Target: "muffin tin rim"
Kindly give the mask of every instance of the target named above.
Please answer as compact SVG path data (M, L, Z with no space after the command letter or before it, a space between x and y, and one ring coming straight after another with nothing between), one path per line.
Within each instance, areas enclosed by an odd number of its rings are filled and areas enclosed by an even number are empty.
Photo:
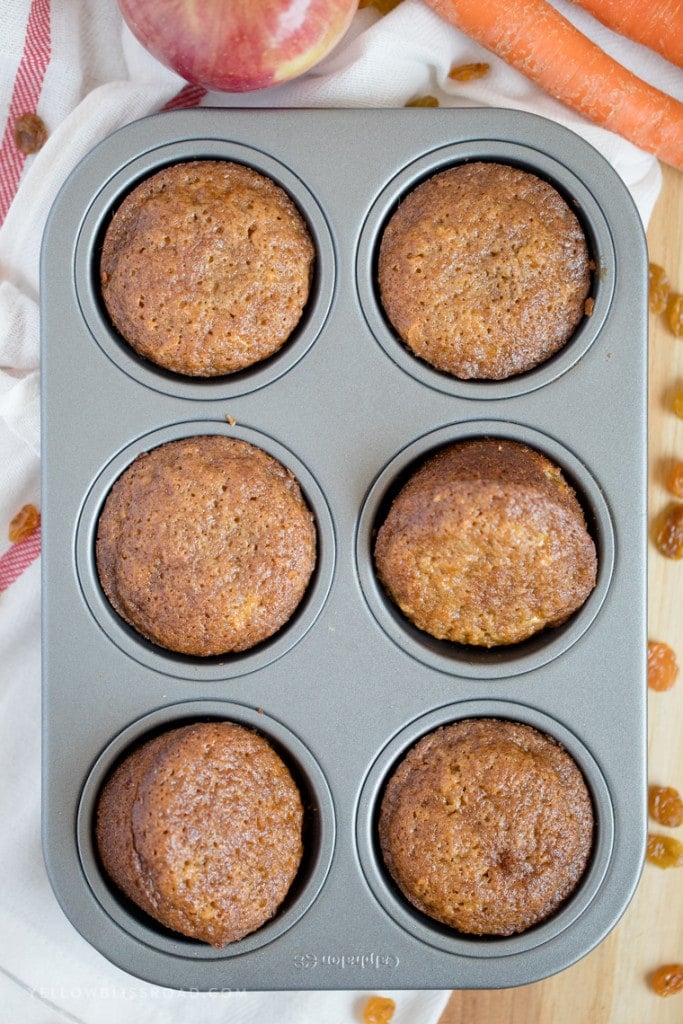
M262 948L284 935L313 905L324 885L333 861L336 844L336 815L332 794L322 768L306 743L280 720L264 711L230 699L200 699L173 702L146 712L120 729L99 752L89 769L79 795L76 822L76 838L80 869L100 910L134 941L165 954L188 958L194 961L229 959ZM166 725L172 727L201 720L225 720L250 728L270 742L290 769L293 762L305 777L306 785L317 802L317 807L307 811L317 817L319 840L307 879L289 907L277 910L274 916L259 928L242 939L219 949L169 931L143 915L139 921L125 908L125 896L116 897L113 884L107 881L98 861L93 833L98 794L110 770L127 749L131 749L148 734Z
M303 179L275 157L254 146L227 139L196 137L162 143L131 157L114 171L91 198L79 224L74 250L73 277L77 306L96 347L123 373L139 384L166 395L199 401L225 400L249 394L269 385L294 368L307 353L323 331L331 310L337 286L337 253L328 219L321 205ZM223 160L243 164L270 178L286 192L307 224L315 249L314 274L311 291L301 319L281 348L265 360L234 374L213 378L192 377L171 372L138 355L110 322L99 293L97 244L108 218L137 184L167 166L198 160Z
M598 762L575 732L545 712L514 700L491 698L474 699L443 704L411 720L389 737L371 764L362 783L355 811L357 856L365 880L374 898L389 917L421 942L448 953L477 958L489 959L522 954L553 941L578 921L600 891L612 858L615 834L614 810L609 788ZM398 891L382 861L376 833L376 819L382 792L393 770L420 739L444 725L472 718L502 719L529 725L556 740L574 760L581 771L590 793L594 814L594 837L591 855L584 873L573 892L548 919L520 933L509 936L488 936L468 935L434 921L410 905L409 901Z
M592 625L609 593L615 564L615 536L610 510L602 490L584 462L561 442L536 428L527 426L518 421L488 419L458 421L426 432L405 445L380 469L363 499L357 520L355 551L357 570L362 592L369 610L388 637L419 662L452 675L481 680L493 680L520 675L542 667L567 651ZM485 437L516 440L538 450L571 476L590 505L590 511L595 517L596 537L589 527L597 548L598 566L596 585L584 603L564 624L541 631L525 641L526 647L516 644L480 648L440 641L419 630L407 620L385 592L375 572L373 554L375 526L379 510L396 480L413 464L418 465L440 448L450 443Z
M291 449L259 429L222 420L199 419L195 420L177 420L139 435L110 457L87 487L77 515L74 536L74 562L79 592L93 620L118 650L135 661L164 675L191 680L227 680L262 669L284 655L303 639L320 615L330 593L336 569L336 527L326 496L312 472ZM316 561L313 574L302 600L289 619L273 635L251 649L208 658L186 656L154 644L125 623L108 601L99 582L95 557L95 541L100 513L111 487L137 456L167 442L202 435L218 435L249 442L279 461L293 473L314 519L316 530Z
M495 400L527 394L551 383L570 370L589 350L598 339L609 314L615 289L616 261L612 232L598 200L569 165L561 163L554 155L524 143L497 139L467 140L431 149L403 166L386 184L372 202L361 228L356 253L355 283L358 300L367 326L376 342L390 359L417 382L456 397L477 400ZM376 278L376 260L383 229L398 202L424 180L453 166L481 160L517 166L545 180L560 193L579 220L588 244L590 257L596 264L592 274L595 304L590 316L585 316L565 345L543 362L522 373L499 380L463 380L436 369L410 351L388 320L382 308Z

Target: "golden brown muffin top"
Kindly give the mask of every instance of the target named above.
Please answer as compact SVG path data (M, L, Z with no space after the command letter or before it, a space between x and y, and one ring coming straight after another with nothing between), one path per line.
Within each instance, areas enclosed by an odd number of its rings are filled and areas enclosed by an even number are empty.
M495 719L468 719L443 727L424 737L405 757L388 783L381 805L379 836L386 867L407 899L425 914L466 934L505 935L521 932L551 915L574 890L584 871L591 851L593 828L592 802L583 777L571 756L551 738L526 725Z
M596 583L597 563L595 545L587 529L580 504L558 468L539 452L516 441L486 438L451 444L427 460L400 490L378 532L374 552L378 575L391 598L418 628L439 639L487 647L520 642L547 626L559 625L584 603Z
M117 613L147 639L170 650L202 657L246 650L274 634L290 618L306 591L316 560L316 532L313 518L293 474L274 458L250 443L215 434L171 441L138 456L116 481L105 503L98 525L96 555L98 572L104 592Z
M556 189L535 175L512 166L482 162L456 165L425 180L404 198L384 229L379 252L379 281L381 300L389 320L412 352L440 370L462 379L502 379L526 371L546 360L566 343L583 317L590 284L590 259L585 237L578 220Z
M285 191L269 178L241 164L217 160L199 160L167 166L142 182L120 203L106 232L99 266L103 300L115 327L140 355L173 372L201 377L229 374L263 360L281 348L298 323L309 296L315 254L313 242L304 219Z

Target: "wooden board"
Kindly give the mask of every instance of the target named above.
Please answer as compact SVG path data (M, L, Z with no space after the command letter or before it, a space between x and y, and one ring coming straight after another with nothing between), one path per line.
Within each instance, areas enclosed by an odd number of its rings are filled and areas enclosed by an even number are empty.
M683 1020L683 993L665 1000L654 995L648 985L648 974L662 963L683 962L683 868L664 870L646 864L636 895L619 924L597 949L571 968L550 979L521 988L492 991L454 991L438 1024L656 1024L681 1024ZM661 316L650 315L649 397L650 521L670 499L664 480L673 460L683 460L683 422L671 412L671 397L677 388L683 389L683 340L673 336ZM648 693L649 782L674 786L683 794L683 672L674 688L666 693ZM683 292L683 173L663 166L664 183L647 232L650 260L665 266L674 289ZM683 667L683 563L666 560L649 544L649 638L664 640L674 648ZM670 831L683 841L683 828Z

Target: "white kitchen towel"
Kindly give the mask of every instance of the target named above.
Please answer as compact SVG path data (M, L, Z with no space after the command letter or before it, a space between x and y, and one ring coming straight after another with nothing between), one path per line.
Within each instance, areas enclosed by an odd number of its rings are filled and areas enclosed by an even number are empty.
M9 542L7 526L14 514L27 502L39 506L39 250L47 213L68 172L91 147L119 126L169 105L365 107L398 106L429 92L444 106L503 106L536 112L569 126L603 153L628 186L646 226L661 185L660 167L653 157L569 111L437 17L419 0L405 0L384 18L372 6L359 11L346 38L327 59L301 79L264 92L228 96L190 88L149 56L122 23L115 0L6 0L0 9L0 497L0 821L0 1023L48 1024L71 1020L85 1024L150 1024L179 1021L304 1024L351 1024L362 1019L363 993L181 993L140 982L111 965L80 937L59 909L44 871L40 842L40 531L18 544ZM657 56L609 32L567 0L555 0L558 7L619 60L679 99L683 99L683 74ZM447 992L392 992L397 1004L395 1024L431 1024L439 1019ZM14 146L13 127L17 115L39 112L50 134L37 154L25 157ZM483 60L492 66L487 77L459 85L446 77L452 64Z

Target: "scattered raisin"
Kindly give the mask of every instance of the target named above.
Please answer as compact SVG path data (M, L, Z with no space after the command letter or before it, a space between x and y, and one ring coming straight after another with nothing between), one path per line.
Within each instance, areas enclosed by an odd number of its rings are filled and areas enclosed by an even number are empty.
M671 294L669 298L666 310L666 314L669 326L673 334L677 337L683 337L683 294Z
M31 504L26 504L21 509L12 519L9 525L8 535L10 542L17 543L24 540L31 535L40 523L40 514L37 508Z
M679 668L674 650L666 643L659 641L649 641L647 652L647 665L648 687L656 691L662 691L669 690L674 684L679 672Z
M364 1007L363 1014L363 1018L364 1024L389 1024L393 1017L395 1009L395 1002L391 998L373 995L367 1001Z
M664 268L657 264L649 262L648 269L649 293L649 306L650 312L657 314L662 313L666 310L670 292L670 284Z
M672 406L672 410L678 417L683 419L683 390L677 390L673 397Z
M41 149L47 139L48 133L45 124L37 114L27 113L18 117L14 124L14 137L17 148L24 154L32 154Z
M667 488L677 497L683 499L683 462L680 461L673 464L667 476Z
M663 997L667 997L675 994L683 990L683 964L668 964L660 967L651 975L651 986L656 995Z
M656 526L654 537L655 545L662 554L669 558L676 560L683 558L683 503L671 503L662 513Z
M648 796L648 804L651 817L660 824L669 827L677 827L683 824L683 801L678 791L674 787L652 785L649 789Z
M431 95L425 95L423 96L417 97L409 101L404 105L407 107L439 107L439 102L437 98Z
M487 75L490 69L490 65L485 62L476 62L452 66L448 74L448 78L455 81L464 82L478 79Z
M648 861L654 865L661 868L679 867L683 866L683 843L671 836L652 833L648 835L646 856Z

